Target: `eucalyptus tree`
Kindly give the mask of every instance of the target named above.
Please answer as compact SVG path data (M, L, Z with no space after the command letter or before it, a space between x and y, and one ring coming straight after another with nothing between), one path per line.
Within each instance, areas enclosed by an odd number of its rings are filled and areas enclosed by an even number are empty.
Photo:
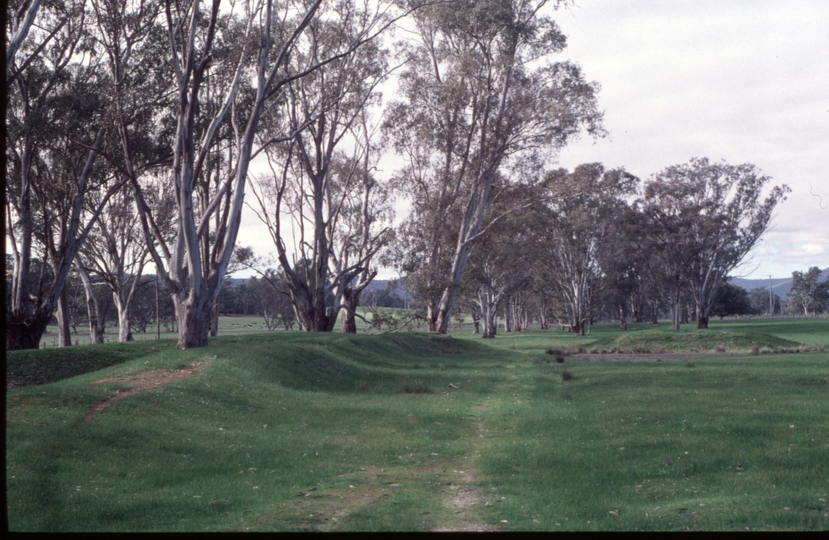
M583 127L593 134L601 133L601 115L596 108L597 84L586 83L578 66L568 62L551 62L551 56L565 48L566 38L545 10L563 3L544 0L458 0L421 9L413 17L416 38L402 46L407 68L400 78L400 100L393 104L387 122L387 132L406 164L397 174L398 188L412 197L411 232L422 238L427 258L421 265L426 288L432 295L426 302L429 330L447 333L450 315L467 262L487 223L486 213L495 177L499 175L509 178L525 163L549 156L578 134ZM448 235L445 228L449 221L458 225Z
M337 180L334 184L334 190L342 201L341 208L331 224L332 236L332 247L329 265L334 276L335 292L339 297L341 316L341 332L346 333L356 333L356 311L363 293L377 275L377 262L386 261L386 249L394 237L392 199L388 183L381 181L375 174L377 157L382 147L373 141L374 132L367 120L367 111L363 109L360 119L352 130L355 135L355 151L351 158L335 162L333 172Z
M124 342L131 339L131 304L136 291L140 284L144 268L148 260L149 250L140 232L140 224L134 206L134 198L131 189L124 189L111 198L80 251L81 265L86 272L91 268L111 292L118 313L119 341Z
M6 40L5 44L6 56L5 61L7 85L11 84L19 70L16 60L17 53L26 38L34 22L43 0L19 0L6 2ZM61 20L49 30L42 35L40 45L45 45L62 26ZM39 52L39 46L28 52L28 56L18 64L27 65Z
M254 308L258 314L263 317L266 327L270 331L280 326L285 330L290 330L296 322L296 316L287 291L287 281L281 268L276 270L269 268L262 273L261 278L251 277L248 282L247 290L251 292L255 303Z
M210 310L219 292L231 258L239 228L250 162L267 146L291 133L271 133L276 139L257 140L260 118L288 94L288 86L356 48L373 37L374 26L368 25L333 57L311 57L299 68L291 61L299 52L298 48L312 20L338 18L324 0L299 1L253 0L231 3L228 13L223 12L221 0L180 3L167 0L160 5L160 17L167 40L165 52L159 57L173 90L170 125L174 127L169 149L171 160L169 170L177 204L175 213L176 233L173 241L167 241L157 222L159 217L146 202L138 173L126 171L134 190L144 235L161 280L173 299L178 325L178 348L205 347L210 323ZM210 155L216 150L223 125L228 125L231 134L227 162L220 175L220 181L201 205L199 187L208 172ZM132 151L131 141L121 131L120 145L128 168ZM219 103L204 119L199 113L208 103ZM250 92L244 92L244 81L251 81ZM216 74L215 85L207 84L211 74Z
M768 228L775 206L784 200L789 189L786 185L772 187L763 199L763 188L771 180L751 164L731 165L724 162L712 163L706 158L692 158L689 163L671 166L652 176L645 184L641 205L648 222L646 229L651 252L665 259L675 286L675 300L679 298L679 289L684 287L693 297L698 328L706 328L717 291L729 273L740 264ZM679 328L676 320L673 327ZM673 311L678 312L676 304Z
M376 274L371 261L388 240L392 215L385 187L373 173L378 156L366 108L379 103L377 86L387 78L387 53L376 40L356 48L352 46L374 26L388 23L387 17L372 12L369 6L347 1L333 4L327 12L329 16L312 21L305 36L300 40L288 68L297 72L306 71L321 58L335 59L287 85L281 110L275 108L261 137L279 138L271 132L293 134L266 150L272 174L259 176L257 216L268 226L299 322L306 331L332 331L340 312L344 312L342 330L355 333L355 311L360 294ZM285 213L290 216L294 244L286 242L282 217Z
M811 267L806 272L796 271L792 272L792 284L786 308L789 313L803 313L807 318L810 314L813 316L829 307L829 278L823 282L819 282L822 272L819 267Z
M749 290L749 297L752 308L757 314L767 314L770 318L776 314L781 312L782 308L781 300L779 295L771 293L771 295L768 287L757 287Z
M11 290L6 299L6 349L36 348L51 316L60 302L65 283L78 250L103 206L89 204L88 193L103 190L99 202L104 203L118 187L96 162L104 143L104 119L110 102L99 92L101 80L96 57L89 48L83 2L49 2L40 6L30 29L7 65L6 152L6 236L14 261ZM47 260L53 269L48 283L42 283L35 299L30 296L29 269L39 250L40 260Z
M470 259L464 279L467 299L465 304L474 306L473 314L478 316L483 325L482 338L494 338L497 330L496 317L498 312L503 309L505 313L504 319L514 318L509 312L515 310L511 301L529 284L532 259L535 249L535 226L539 213L528 207L521 212L507 212L530 197L525 186L506 186L506 190L501 192L489 209L490 213L504 214L503 218L494 222L485 232L478 248Z
M547 215L544 224L545 239L542 259L555 286L567 306L572 331L584 336L586 322L590 319L598 293L606 284L604 276L608 263L614 255L625 247L620 241L622 224L627 208L627 199L634 195L638 182L637 178L621 169L606 170L600 163L580 165L571 173L564 169L552 171L545 177Z

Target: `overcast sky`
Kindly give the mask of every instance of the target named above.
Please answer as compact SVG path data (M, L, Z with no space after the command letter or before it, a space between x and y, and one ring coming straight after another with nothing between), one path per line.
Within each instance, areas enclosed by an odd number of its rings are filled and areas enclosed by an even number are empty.
M778 208L772 226L738 273L751 278L790 277L793 270L806 270L809 266L829 267L829 0L758 1L754 0L577 0L577 6L558 12L557 19L569 42L563 55L581 65L587 78L602 84L599 100L610 136L596 143L585 138L563 150L559 164L570 169L583 162L601 161L608 167L623 167L643 180L669 165L688 162L691 157L704 157L733 164L752 163L773 179L772 184L786 183L793 191Z
M577 0L577 6L559 10L555 16L569 43L560 57L580 64L587 79L601 83L599 98L609 136L596 142L586 136L561 152L558 165L571 169L584 162L601 162L608 168L622 167L643 179L670 165L687 162L694 156L733 164L752 163L772 179L772 184L788 184L793 191L778 208L772 226L736 274L747 278L790 277L793 270L806 270L809 266L829 267L829 0ZM247 210L238 245L253 245L257 252L273 252L266 235ZM394 277L393 271L381 271L380 279Z

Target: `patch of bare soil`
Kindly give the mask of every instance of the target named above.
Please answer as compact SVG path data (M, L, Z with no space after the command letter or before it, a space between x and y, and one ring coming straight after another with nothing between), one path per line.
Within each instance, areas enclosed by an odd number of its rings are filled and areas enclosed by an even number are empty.
M597 354L593 353L577 354L568 355L565 359L576 361L596 361L617 362L621 361L634 362L651 362L676 360L676 361L719 357L739 357L753 355L749 352L729 352L724 353L708 351L699 351L697 352L665 353L615 353Z
M88 421L113 402L142 392L148 391L168 383L193 376L195 371L201 368L204 362L193 362L186 368L169 371L158 370L144 372L132 375L115 376L93 381L94 384L116 383L131 387L124 391L117 390L115 394L92 406L83 420Z
M468 461L464 466L467 470L458 472L462 474L459 484L449 484L447 496L444 500L444 505L453 517L447 522L431 531L435 532L489 532L499 530L482 522L476 516L477 510L486 504L481 497L478 490L475 486L476 478L475 472L477 457L477 453L473 453ZM483 423L478 423L476 427L476 438L480 438L484 430Z

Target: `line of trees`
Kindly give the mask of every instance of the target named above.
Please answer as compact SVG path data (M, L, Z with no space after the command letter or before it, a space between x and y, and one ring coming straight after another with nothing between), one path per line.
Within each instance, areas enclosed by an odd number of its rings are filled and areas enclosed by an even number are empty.
M131 338L150 266L172 310L180 348L202 347L217 332L222 290L227 276L242 266L257 268L259 276L248 284L269 327L297 325L304 330L355 332L358 310L379 266L395 266L413 303L414 313L432 332L447 333L453 314L468 310L489 338L496 335L496 316L501 313L508 329L526 327L535 316L547 327L554 318L581 334L599 314L613 313L623 325L669 305L677 328L690 304L699 327L705 328L725 279L759 240L788 188L780 185L761 195L770 179L751 165L732 165L699 159L664 169L643 183L623 170L588 163L571 171L550 169L557 152L580 134L604 136L596 83L587 81L577 64L558 59L567 41L551 15L566 0L162 0L17 0L8 3L6 37L6 239L11 251L7 270L6 349L36 348L49 321L56 314L62 345L70 344L70 295L82 290L93 342L99 342L109 310L99 291L108 290L122 341ZM267 225L277 256L274 270L235 244L245 203ZM404 164L387 179L377 171L381 156L395 153ZM398 227L393 227L395 199L411 206ZM394 75L397 92L386 101L378 89Z

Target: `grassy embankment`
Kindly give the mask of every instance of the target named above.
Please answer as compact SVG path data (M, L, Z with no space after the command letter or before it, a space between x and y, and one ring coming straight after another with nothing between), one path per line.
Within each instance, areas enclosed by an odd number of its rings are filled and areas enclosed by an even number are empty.
M18 531L391 530L480 529L525 530L786 530L829 529L829 353L821 351L679 361L618 362L552 361L545 349L612 339L622 333L610 325L600 325L585 339L558 331L530 331L485 341L466 335L450 338L402 333L383 336L287 333L219 336L205 350L177 351L170 340L8 354L7 367L62 353L62 366L102 363L120 360L120 364L49 384L7 392L7 487L9 526ZM811 345L827 342L827 320L713 322L710 334L720 333L723 340L780 339ZM195 363L201 366L188 377L115 401L90 418L90 408L130 385L128 375L143 372L169 373ZM651 327L636 325L627 334L655 340ZM118 375L122 382L94 383Z

